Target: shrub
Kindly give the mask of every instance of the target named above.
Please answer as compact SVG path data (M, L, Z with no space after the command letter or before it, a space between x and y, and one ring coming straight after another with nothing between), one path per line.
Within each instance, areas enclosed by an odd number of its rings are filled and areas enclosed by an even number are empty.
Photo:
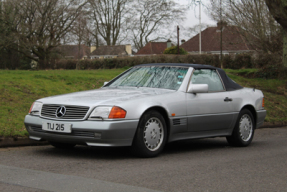
M186 51L182 48L180 46L179 51L177 46L176 46L171 46L173 47L166 48L163 53L164 54L178 54L178 51L180 55L184 55L188 54L187 51Z
M268 65L281 65L282 63L282 56L277 54L266 54L262 53L258 55L259 56L254 59L254 66L255 68L259 68L259 69Z
M271 79L277 79L275 78L286 79L287 77L287 68L283 66L281 65L283 64L275 64L273 65L266 65L257 71L254 75L254 77L260 78Z
M219 55L202 54L200 55L185 55L161 54L163 55L149 56L145 56L125 57L104 59L82 60L66 60L64 59L55 61L53 65L53 69L101 69L122 68L126 68L134 66L134 65L150 63L183 63L200 64L204 64L211 65L216 67L220 67L220 59ZM286 78L287 74L287 69L282 66L281 61L282 57L277 55L263 54L255 58L250 55L246 54L234 55L236 56L227 55L223 56L223 67L230 69L253 68L255 67L259 69L254 75L254 77L267 78Z

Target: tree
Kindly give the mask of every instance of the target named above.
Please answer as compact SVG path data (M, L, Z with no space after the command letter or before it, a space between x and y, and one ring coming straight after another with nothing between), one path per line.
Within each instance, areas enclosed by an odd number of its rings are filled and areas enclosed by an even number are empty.
M89 33L87 26L87 20L88 20L87 16L83 11L75 21L71 32L76 39L76 41L78 45L78 54L77 56L79 61L81 53L84 50L81 50L82 46L82 44L85 40L85 38L89 36L86 35ZM78 62L76 66L76 69L79 69L79 65L78 67L79 62L78 60Z
M124 27L126 23L127 14L129 11L127 4L132 0L89 0L89 4L91 9L92 17L95 26L94 33L93 33L96 37L99 35L103 38L107 45L114 45L121 41L120 37L122 36L121 32Z
M280 26L276 22L268 10L268 8L265 3L265 0L222 0L222 19L230 25L234 25L239 27L239 32L255 50L262 51L266 53L277 53L282 51L281 46L282 41L281 38L282 31ZM220 4L219 0L211 0L210 14L215 20L220 21Z
M14 26L18 23L18 19L17 15L19 11L19 10L14 8L14 6L9 5L4 1L0 1L0 37L1 35L0 42L0 59L1 61L0 66L1 68L5 68L14 69L19 67L18 53L14 51L13 50L17 49L17 45L15 45Z
M160 39L158 38L166 39L166 33L169 31L162 32L162 30L170 27L174 23L179 21L183 19L185 9L183 7L171 0L167 1L168 0L138 0L133 3L135 3L133 11L134 11L133 16L131 19L132 26L131 28L133 39L132 38L135 48L139 50L141 48L151 40L156 40L155 38ZM153 35L155 39L151 39Z
M55 50L54 48L60 45L61 42L71 29L74 22L80 14L83 7L86 3L80 0L24 0L20 1L14 0L5 1L5 7L12 7L15 13L14 16L14 23L10 24L13 36L13 40L12 43L17 46L17 51L23 54L27 57L38 62L40 68L44 68L49 67L50 57L51 53ZM4 10L8 12L8 9Z
M287 66L287 1L285 0L265 0L266 4L267 5L270 12L274 18L282 27L284 32L283 33L283 64L286 68Z

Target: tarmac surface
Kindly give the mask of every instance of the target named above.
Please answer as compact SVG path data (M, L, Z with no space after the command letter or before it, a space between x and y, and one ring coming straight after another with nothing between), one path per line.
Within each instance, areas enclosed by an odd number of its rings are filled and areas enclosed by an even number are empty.
M77 146L71 150L60 150L48 145L19 147L6 147L0 148L0 191L21 191L28 192L41 191L147 191L287 191L287 168L286 164L287 154L287 127L280 128L269 128L256 130L254 139L251 145L243 148L230 147L224 138L189 140L171 143L166 146L163 152L159 157L147 159L133 157L127 147L115 148L93 147Z

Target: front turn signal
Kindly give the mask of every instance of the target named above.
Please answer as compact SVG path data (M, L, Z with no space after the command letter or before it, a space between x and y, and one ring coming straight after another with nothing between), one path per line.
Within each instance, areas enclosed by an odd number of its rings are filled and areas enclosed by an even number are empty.
M125 118L126 114L126 111L123 109L119 107L114 106L111 110L108 118L110 119Z
M34 104L35 103L33 103L30 108L29 113L30 114L33 108Z

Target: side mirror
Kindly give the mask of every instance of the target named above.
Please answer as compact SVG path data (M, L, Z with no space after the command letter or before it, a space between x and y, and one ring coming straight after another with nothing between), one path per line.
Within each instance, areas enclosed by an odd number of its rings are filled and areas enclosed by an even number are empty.
M104 86L109 83L110 82L104 82Z
M190 84L187 92L190 93L207 93L208 91L208 84Z

